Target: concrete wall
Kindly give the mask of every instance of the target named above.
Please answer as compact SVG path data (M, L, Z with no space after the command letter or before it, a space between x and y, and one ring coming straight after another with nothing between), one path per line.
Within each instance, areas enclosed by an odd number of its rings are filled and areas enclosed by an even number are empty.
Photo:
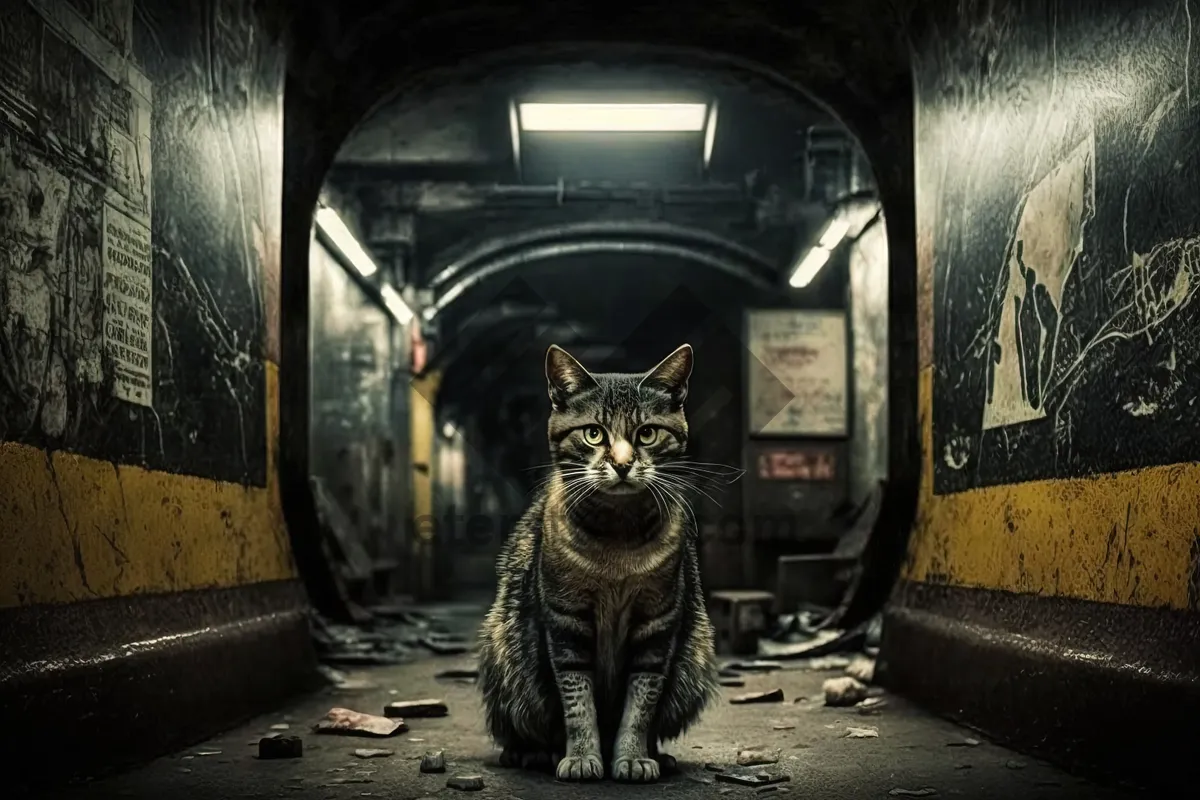
M921 413L924 455L919 514L889 629L888 668L895 685L1014 742L1035 747L1044 740L1091 767L1138 772L1148 781L1172 780L1193 764L1198 681L1200 477L1200 332L1194 295L1200 285L1200 91L1200 45L1187 4L1148 1L1135 10L1113 4L1038 2L966 9L956 23L924 29L917 37L917 214L921 314ZM1151 725L1170 734L1147 737Z
M0 535L0 706L6 730L22 729L22 741L85 739L63 771L115 765L139 748L162 749L219 726L294 689L308 665L302 594L296 582L275 472L278 436L279 282L284 51L246 3L181 0L135 14L135 3L14 2L0 10L5 80L0 90ZM6 751L13 765L31 762L20 745Z
M864 230L851 246L849 270L850 294L850 317L853 376L853 427L850 445L850 474L849 497L854 504L862 504L880 482L886 480L888 467L888 290L889 264L885 223L881 219Z

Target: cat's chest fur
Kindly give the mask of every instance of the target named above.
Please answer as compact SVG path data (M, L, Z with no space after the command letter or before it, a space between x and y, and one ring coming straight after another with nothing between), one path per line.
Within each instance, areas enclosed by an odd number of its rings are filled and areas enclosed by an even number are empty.
M592 610L596 643L596 669L608 683L619 678L623 670L627 645L635 616L639 587L626 582L619 582L595 588L592 598Z

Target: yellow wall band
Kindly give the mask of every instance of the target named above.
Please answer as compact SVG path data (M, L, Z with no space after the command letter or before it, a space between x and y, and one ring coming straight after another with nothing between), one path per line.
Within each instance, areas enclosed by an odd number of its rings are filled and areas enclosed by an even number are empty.
M0 444L0 608L46 603L60 603L137 594L233 586L296 577L282 512L276 470L279 430L277 365L266 363L267 432L267 488L252 487L125 466L62 452L47 453L41 449L14 443Z
M1057 479L978 489L947 496L932 495L932 369L923 369L919 379L923 458L920 504L905 573L910 580L1150 607L1187 608L1192 540L1200 526L1200 464L1165 466L1079 479Z

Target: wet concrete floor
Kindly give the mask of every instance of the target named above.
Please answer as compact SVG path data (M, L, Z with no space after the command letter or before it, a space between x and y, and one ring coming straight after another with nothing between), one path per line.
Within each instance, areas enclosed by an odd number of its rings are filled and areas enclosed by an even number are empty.
M953 797L1010 799L1127 798L1135 795L1090 783L990 743L970 731L931 716L896 697L885 695L883 707L873 714L822 705L821 682L841 672L788 670L746 676L744 687L722 689L726 696L688 737L665 748L679 759L680 772L656 785L563 784L546 775L500 768L482 725L478 689L472 684L435 678L442 670L474 667L471 657L429 657L413 664L352 671L350 676L368 680L373 687L348 690L328 689L195 747L131 772L54 795L67 798L184 798L188 800L263 798L340 800L475 797L535 800L539 798L661 796L684 799L772 797L839 798ZM408 720L409 730L389 739L376 739L312 734L311 727L333 706L379 714L389 701L440 697L450 706L448 717ZM787 776L789 780L768 790L719 783L704 764L732 765L745 749L779 750L779 763L762 769ZM295 760L261 761L256 758L258 739L284 726L304 739L304 756ZM784 703L733 705L727 699L739 693L779 688L784 691ZM444 750L448 766L445 774L421 774L418 760L428 750ZM483 790L467 793L447 786L449 777L481 775ZM356 748L381 748L393 751L390 757L363 759L353 755ZM849 728L876 729L877 737L848 738Z

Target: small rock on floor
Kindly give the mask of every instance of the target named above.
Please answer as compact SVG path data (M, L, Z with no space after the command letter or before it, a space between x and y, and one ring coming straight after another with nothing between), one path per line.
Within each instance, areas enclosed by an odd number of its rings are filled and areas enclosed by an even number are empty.
M441 773L445 771L446 764L443 750L431 751L422 756L420 764L420 771L423 773Z
M856 679L848 676L826 680L823 685L826 705L836 707L851 706L856 704L867 698L867 687Z
M879 733L877 728L871 727L846 727L845 738L856 739L875 738L879 738Z
M754 692L738 695L730 699L730 703L735 704L766 703L781 702L785 699L783 689L777 688L773 690L765 692Z
M858 656L845 669L846 674L865 684L871 683L874 679L875 665L875 660L863 656Z
M301 738L296 736L283 736L279 734L261 738L258 744L259 751L258 757L264 760L301 758L303 754L303 742Z
M391 757L395 751L383 749L360 748L353 751L354 756L363 759Z
M482 776L474 775L469 776L455 776L448 779L446 783L447 787L463 791L479 791L483 789L485 784Z
M448 705L441 699L430 698L410 701L395 701L386 705L384 711L386 717L393 718L405 718L410 717L419 718L442 717L448 715Z
M736 761L739 766L747 767L760 766L778 763L780 755L780 750L767 751L746 749L739 752Z

